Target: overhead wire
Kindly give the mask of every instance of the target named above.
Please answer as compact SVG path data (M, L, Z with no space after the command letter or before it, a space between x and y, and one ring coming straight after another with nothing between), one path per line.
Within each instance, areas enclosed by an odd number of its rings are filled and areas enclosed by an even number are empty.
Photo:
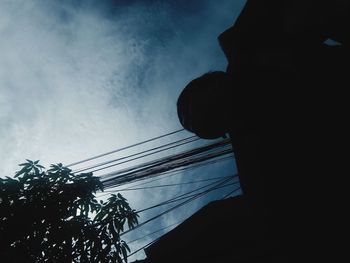
M222 177L216 177L214 178L209 178L200 180L184 182L179 183L165 184L158 185L152 186L138 187L124 188L116 190L108 190L103 192L113 193L116 192L129 191L142 190L146 189L150 189L159 188L176 186L193 184L203 182L211 181L216 180L219 178L224 178ZM227 177L229 176L225 176L223 177Z
M141 145L146 143L160 139L165 137L181 132L186 130L184 129L181 129L171 132L146 140L124 147L101 154L79 161L66 165L66 167L71 167L85 162L100 158L108 155L122 151L128 149Z
M182 206L206 194L212 191L225 187L230 186L230 183L229 185L225 185L226 182L233 179L229 178L222 182L221 182L214 186L186 200L162 212L135 226L135 227L121 233L120 236L122 236L141 227L158 218Z
M157 177L160 177L155 179L147 178L143 178L143 180L137 180L140 181L144 181L141 183L134 182L124 183L127 185L132 185L132 187L148 184L171 177L175 175L183 174L184 171L192 170L200 167L228 160L232 160L233 155L227 155L229 156L219 157L221 158L216 158L213 160L209 160L194 164L181 168L182 167L168 171L161 172ZM103 192L113 192L120 191L117 189L115 190L106 190ZM116 188L122 186L120 185L116 186L111 188Z
M227 146L231 140L227 139L221 141L213 143L209 143L203 146L197 147L193 149L191 149L172 155L171 155L148 162L133 166L134 167L127 168L124 170L134 170L138 168L139 167L144 167L165 162L176 160L179 158L182 158L189 157L195 154L201 154L205 153L210 150L221 147L222 146ZM122 170L116 170L118 171L108 173L101 175L102 179L105 178L113 176L122 172Z
M160 240L161 237L159 237L154 240L150 242L138 249L128 255L128 257L129 257L137 253L155 243L159 240ZM134 229L130 229L130 230L123 233L122 234L122 235L126 233L127 232L131 231ZM227 185L223 185L225 186L220 186L222 187L229 186ZM187 201L184 202L179 205L181 205L186 202L187 204ZM151 219L157 218L159 216L152 218ZM179 207L177 206L173 208L175 208L175 209ZM238 188L234 191L236 191L240 188ZM149 236L150 235L146 235L145 237ZM142 239L140 238L138 239L136 240L138 240ZM145 223L148 221L143 222ZM216 189L218 189L217 187ZM191 199L190 201L192 201ZM172 208L171 210L173 210ZM157 232L156 230L155 232Z
M181 172L228 159L233 153L229 139L226 139L216 142L184 151L161 158L111 172L99 176L105 188L114 188L126 184L134 183L141 180L148 180L148 183L156 181L158 179L149 180L155 176L173 175ZM126 234L198 198L212 191L239 183L227 183L235 177L231 176L228 178L223 177L212 183L183 194L177 196L147 208L137 211L139 213L158 207L176 202L181 202L174 206L154 216L139 224L134 228L123 232L121 236ZM134 161L190 143L200 139L195 136L189 137L141 151L125 156L85 167L76 169L74 172L83 172L85 171L96 172ZM185 130L181 129L137 143L98 155L67 165L67 167L71 167L141 145L172 135ZM132 187L116 190L114 191L127 191L147 189L166 187L197 183L214 180L215 178L201 180L154 186ZM223 197L225 198L234 193L238 188ZM139 250L128 255L128 257L138 252ZM151 234L161 231L163 229L152 232Z
M223 160L224 158L218 158L232 153L232 149L224 148L230 142L227 139L222 141L209 144L168 156L129 167L115 171L100 175L101 180L105 188L113 188L125 184L135 182L146 179L149 179L155 175L159 176L165 174L175 172L178 168L178 172L186 170L191 166L195 167L199 167L207 162L208 164ZM99 171L129 162L144 158L151 155L178 147L185 144L199 140L198 136L192 136L182 139L139 152L118 158L75 170L74 173L86 171L95 172ZM183 131L182 129L159 136L125 147L102 154L94 156L78 162L73 163L67 166L76 165L124 150L156 140ZM220 147L224 149L220 152Z
M147 220L135 226L135 227L121 233L120 236L122 236L158 218L163 215L184 205L189 202L194 200L212 191L225 187L233 185L238 183L238 182L227 184L225 184L236 177L236 175L224 179L217 182L211 183L205 186L196 189L191 191L184 194L179 195L176 197L144 209L139 210L135 211L135 213L139 213L158 207L166 204L175 202L179 200L188 199L183 202L174 206ZM207 189L204 191L185 197L184 196L189 194L190 193L194 192L207 187L213 185L211 188ZM96 223L96 225L102 224L100 223Z
M220 199L223 200L229 197L240 190L242 189L240 187L230 192Z
M141 156L137 158L131 159L124 162L119 163L109 166L94 170L88 172L94 172L109 168L118 165L128 162L136 160L142 158L171 149L190 143L199 140L200 138L196 136L192 136L173 142L169 143L139 152L129 155L118 158L101 163L78 169L73 172L77 173L81 173L80 172L89 170L115 162L127 159L136 156L146 153L150 153L149 154ZM158 151L155 151L159 149L163 149ZM166 147L169 146L172 145L171 147Z
M180 197L188 195L192 193L200 190L210 186L218 182L223 179L225 179L231 177L237 177L237 174L234 175L224 176L206 179L202 180L197 180L202 182L215 180L215 182L213 182L195 189L172 198L156 205L156 207L162 205L162 204L166 204L174 199L180 198L179 200L185 199ZM104 191L105 194L99 195L98 198L100 198L104 196L109 195L112 193L123 191L121 190L115 189L117 190ZM149 208L145 209L141 211L140 209L138 212L143 212L144 210L148 210ZM141 188L138 190L142 190ZM153 207L152 205L151 209Z
M109 188L128 182L132 181L136 181L142 178L152 176L167 171L197 163L232 153L232 147L227 147L230 141L226 139L222 141L210 144L169 156L152 161L144 163L140 165L136 165L128 168L109 173L101 176L101 181L105 188ZM220 148L220 147L224 148L219 150L209 152L216 148Z
M152 178L159 175L163 171L173 169L177 167L178 166L173 165L172 167L156 167L153 169L147 169L136 172L131 172L118 177L119 178L113 178L107 181L102 181L103 184L105 188L109 188L121 185L132 182L134 182L142 180L146 178ZM195 160L191 160L191 163L189 162L186 164L189 165L192 163L199 162L203 160L197 159L193 159Z
M184 220L182 220L177 222L166 226L156 230L150 233L148 233L148 234L132 240L127 242L129 244L133 243L139 240L141 240L147 237L151 236L164 230L174 226L177 225L181 224Z
M186 199L194 197L201 194L206 193L207 190L197 193L194 192L209 186L205 186L200 188L184 194L178 196L162 202L152 206L136 211L136 213L140 214L141 213L158 207L183 200ZM234 185L239 183L240 182L235 182L229 185ZM218 188L211 188L211 190L215 190Z
M150 242L138 249L128 255L127 254L127 258L143 250L153 244L157 242L160 238L159 236L158 238Z

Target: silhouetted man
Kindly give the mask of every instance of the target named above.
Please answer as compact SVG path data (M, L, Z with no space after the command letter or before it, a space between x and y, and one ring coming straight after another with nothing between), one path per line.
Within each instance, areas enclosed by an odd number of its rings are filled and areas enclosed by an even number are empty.
M285 255L291 253L302 254L302 250L330 246L329 238L334 237L325 226L327 222L323 213L336 213L335 205L339 204L340 200L334 197L335 191L328 190L333 196L325 198L325 189L330 186L340 187L330 181L331 173L336 179L339 171L335 168L345 164L339 161L342 142L346 146L347 130L344 124L347 117L346 89L348 84L347 73L349 66L348 44L350 35L346 27L349 16L349 3L345 1L271 1L249 0L234 25L219 36L219 42L228 60L227 72L210 72L190 82L179 97L178 104L179 119L185 128L204 138L216 138L226 133L230 134L235 154L239 174L244 194L261 218L266 218L268 231L272 238L281 241ZM322 43L329 38L337 41L342 45L331 47ZM324 226L320 230L318 223Z

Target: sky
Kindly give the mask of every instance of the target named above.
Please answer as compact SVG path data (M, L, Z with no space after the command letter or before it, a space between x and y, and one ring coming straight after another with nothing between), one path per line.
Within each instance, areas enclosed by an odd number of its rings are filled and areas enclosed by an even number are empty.
M19 163L26 159L40 159L44 166L60 162L66 164L173 131L181 128L176 111L176 100L185 85L194 78L211 70L225 70L227 62L217 40L218 35L232 25L244 4L242 0L107 0L103 1L83 0L46 1L42 0L2 0L0 6L0 176L13 176ZM145 199L153 203L172 195L164 191L128 195L132 207L146 207ZM184 218L201 206L204 201L183 212L171 215L158 224L169 224ZM217 172L232 173L234 164L230 163L225 166L212 167ZM154 227L150 226L146 232L150 232ZM135 248L143 243L136 242ZM141 254L137 258L145 256Z

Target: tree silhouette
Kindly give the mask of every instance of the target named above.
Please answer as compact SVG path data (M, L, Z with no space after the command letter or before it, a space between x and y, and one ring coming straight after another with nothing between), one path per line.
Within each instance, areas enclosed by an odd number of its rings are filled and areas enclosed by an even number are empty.
M26 160L28 161L19 165L23 168L13 177L0 178L0 252L1 262L58 262L62 263L81 262L127 262L127 252L131 250L120 237L126 223L130 229L138 224L137 214L129 205L126 199L120 194L113 194L105 201L97 201L95 195L98 190L103 191L103 184L91 173L73 174L71 170L61 164L53 165L47 170L36 161Z

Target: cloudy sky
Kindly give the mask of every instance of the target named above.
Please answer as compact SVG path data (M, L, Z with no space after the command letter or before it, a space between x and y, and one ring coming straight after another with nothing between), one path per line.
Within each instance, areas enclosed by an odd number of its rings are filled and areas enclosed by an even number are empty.
M211 70L225 70L227 63L217 41L217 36L232 24L243 6L244 0L107 0L103 1L83 0L70 1L24 0L1 0L0 6L0 175L12 176L17 169L17 164L26 159L40 159L43 165L60 162L69 163L160 135L181 128L176 115L176 100L184 85L193 78ZM131 197L136 207L140 205L141 197Z

